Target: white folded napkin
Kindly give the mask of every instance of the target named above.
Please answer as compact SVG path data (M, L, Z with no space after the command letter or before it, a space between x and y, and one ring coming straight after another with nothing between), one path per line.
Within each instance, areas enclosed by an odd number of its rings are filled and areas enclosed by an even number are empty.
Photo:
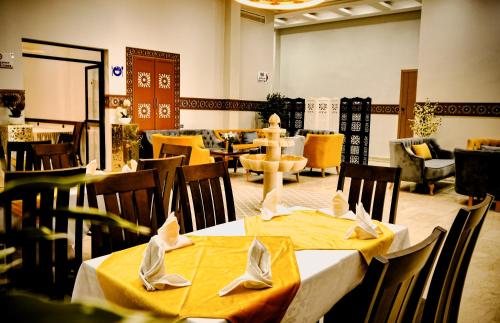
M349 207L348 200L345 196L342 191L338 190L338 191L334 193L332 200L332 211L333 211L332 215L336 217L340 217L344 215L348 212L349 212Z
M371 217L364 209L362 203L358 203L360 204L356 204L356 224L348 230L344 237L346 239L354 238L361 239L368 239L379 238L379 233L383 233L382 232L377 225L372 222Z
M91 160L86 166L86 174L88 175L92 175L96 174L97 166L97 161L95 160Z
M278 193L276 189L272 189L266 196L262 204L261 213L261 218L267 221L272 219L273 217L287 215L291 214L291 211L286 207L284 205L278 204Z
M185 236L179 235L179 231L180 227L173 211L168 217L164 224L158 230L158 234L152 237L144 253L140 268L139 275L145 287L149 292L158 289L163 289L167 286L181 287L191 285L191 282L179 275L175 274L165 274L164 261L165 253L168 251L188 246L193 244L192 240Z
M129 168L128 164L125 164L122 168L122 173L124 173L135 172L137 169L137 161L133 160L130 161L131 166Z
M171 212L167 218L165 222L158 230L158 236L165 242L166 246L166 251L180 248L191 245L193 244L192 240L186 236L180 235L179 233L180 227L178 223L177 217L175 216L175 212Z
M182 287L191 285L191 282L180 275L176 274L166 274L164 261L167 245L157 234L151 238L145 251L143 257L140 267L139 274L144 286L148 291L152 291L166 288L167 286Z
M260 289L272 287L271 260L270 254L266 247L255 237L248 251L248 257L246 269L244 274L233 281L219 291L219 296L223 296L229 293L236 288L241 285L249 289Z

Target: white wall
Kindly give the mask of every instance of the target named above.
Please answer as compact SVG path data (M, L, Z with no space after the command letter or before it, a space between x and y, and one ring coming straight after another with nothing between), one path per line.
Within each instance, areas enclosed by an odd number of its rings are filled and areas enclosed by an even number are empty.
M280 91L290 97L367 97L371 97L373 103L384 104L399 104L399 98L401 69L414 68L418 67L418 42L420 23L418 12L408 13L346 21L280 30L278 41L280 68ZM370 147L370 157L389 157L388 141L397 136L397 115L374 115L371 124Z
M80 121L85 119L85 75L84 64L52 60L45 60L30 58L23 58L23 72L24 85L26 89L31 89L25 94L26 105L25 116L28 117L61 120L65 120Z
M492 0L475 1L465 0L450 0L430 1L423 1L419 54L419 71L417 87L417 101L423 101L428 97L431 101L444 102L500 102L500 1ZM500 138L500 118L460 117L444 117L442 125L435 136L440 144L446 148L451 149L458 147L464 148L467 138L478 137Z
M222 111L200 110L181 110L180 113L181 119L181 123L184 129L251 129L255 128L255 112L245 111L240 111L236 112L232 111ZM237 113L237 117L233 115ZM211 120L208 123L207 120Z
M240 52L241 56L240 63L240 98L251 100L265 100L267 94L270 92L271 88L273 74L274 36L274 23L272 15L267 14L266 20L266 24L247 19L241 17L241 29ZM258 82L257 77L259 71L268 73L270 77L267 82Z

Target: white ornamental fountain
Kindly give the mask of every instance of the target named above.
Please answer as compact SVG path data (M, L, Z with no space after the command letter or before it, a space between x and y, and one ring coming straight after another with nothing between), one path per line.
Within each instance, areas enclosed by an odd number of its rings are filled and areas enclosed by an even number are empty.
M288 155L281 155L281 147L289 147L294 145L294 141L290 139L280 138L280 134L287 131L279 127L280 119L277 114L273 114L269 119L270 127L262 129L267 138L259 138L252 141L256 144L266 147L266 154L247 154L240 156L240 162L245 169L257 172L263 172L264 176L263 200L269 192L276 188L278 199L278 203L281 199L281 195L283 184L283 172L293 172L303 170L308 160L302 156Z

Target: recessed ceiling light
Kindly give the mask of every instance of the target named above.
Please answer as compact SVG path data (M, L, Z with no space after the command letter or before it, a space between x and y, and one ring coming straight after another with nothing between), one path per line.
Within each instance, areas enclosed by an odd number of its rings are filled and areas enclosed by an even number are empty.
M279 10L292 10L301 9L317 5L323 2L325 0L235 0L242 4L247 6L254 7L262 9Z

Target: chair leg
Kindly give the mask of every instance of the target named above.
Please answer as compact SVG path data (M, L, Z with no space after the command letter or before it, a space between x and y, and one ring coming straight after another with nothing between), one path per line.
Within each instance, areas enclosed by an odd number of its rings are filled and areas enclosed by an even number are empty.
M473 205L473 197L471 196L469 196L468 201L468 206L470 209Z
M339 176L340 173L340 167L338 166L336 166L336 171Z
M322 177L325 177L325 169L323 168L321 169Z
M297 182L299 182L299 178L300 172L297 172L296 174L296 178Z
M435 185L434 183L430 183L428 184L429 190L430 195L434 195L434 191Z

